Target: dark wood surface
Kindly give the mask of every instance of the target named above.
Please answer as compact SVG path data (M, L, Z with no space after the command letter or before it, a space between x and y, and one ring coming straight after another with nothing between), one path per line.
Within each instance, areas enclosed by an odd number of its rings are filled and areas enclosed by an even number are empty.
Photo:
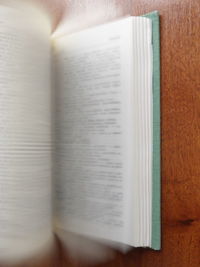
M112 267L199 267L200 265L200 0L109 0L78 0L68 1L67 6L68 11L67 15L70 20L74 18L82 28L87 24L91 25L105 22L123 15L140 15L157 9L160 13L161 30L161 91L162 167L162 250L157 252L147 249L134 249L126 255L118 253L113 260L97 266ZM26 263L23 267L44 267L87 266L81 263L77 264L68 259L59 246L57 252L53 253L46 261Z

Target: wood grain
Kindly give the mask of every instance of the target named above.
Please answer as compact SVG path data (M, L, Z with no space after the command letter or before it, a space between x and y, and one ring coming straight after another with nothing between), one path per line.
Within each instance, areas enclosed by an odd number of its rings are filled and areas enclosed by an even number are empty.
M97 266L101 267L120 267L124 266L131 267L200 267L200 261L200 142L200 0L115 0L111 1L107 0L76 0L72 1L68 0L66 4L67 6L67 17L76 19L81 26L83 22L80 18L82 14L88 25L102 23L127 14L136 15L140 15L155 10L160 11L161 27L161 91L162 167L162 250L157 252L149 249L134 249L126 255L118 253L112 261ZM73 263L62 250L59 245L60 250L40 263L31 262L19 267L63 267L78 266L82 267L87 265L79 263Z

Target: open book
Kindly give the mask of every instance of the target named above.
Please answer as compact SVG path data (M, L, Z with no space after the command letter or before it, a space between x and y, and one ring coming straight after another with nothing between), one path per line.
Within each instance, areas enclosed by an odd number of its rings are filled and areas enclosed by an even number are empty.
M21 257L41 249L51 242L53 234L64 231L88 237L95 240L109 241L130 246L160 248L160 217L159 160L160 156L159 145L159 56L158 33L158 16L156 12L146 17L127 17L120 20L67 35L52 36L49 20L40 10L15 8L4 5L0 5L0 258Z

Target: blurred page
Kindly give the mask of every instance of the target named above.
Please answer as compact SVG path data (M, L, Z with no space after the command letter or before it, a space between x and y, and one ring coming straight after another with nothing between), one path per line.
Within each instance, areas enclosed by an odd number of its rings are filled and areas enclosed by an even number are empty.
M11 261L25 257L40 251L49 244L52 237L51 216L51 95L50 72L50 24L46 17L32 7L22 9L15 4L13 9L10 0L7 6L0 4L0 227L0 260L7 260Z
M133 178L136 163L133 159L133 149L134 135L131 130L134 122L132 106L130 101L132 92L131 81L132 72L131 65L131 34L132 20L128 18L123 20L55 39L56 91L56 164L55 184L56 204L55 210L57 228L92 237L130 244L130 232L136 241L137 239L138 216L134 216L134 226L130 220L131 215L138 215L137 204L137 182ZM133 200L130 196L135 195Z

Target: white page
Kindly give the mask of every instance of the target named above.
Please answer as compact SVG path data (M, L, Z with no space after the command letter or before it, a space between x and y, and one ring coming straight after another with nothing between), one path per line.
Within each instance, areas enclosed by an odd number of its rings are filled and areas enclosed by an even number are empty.
M1 5L0 8L0 261L5 260L13 260L20 259L38 251L47 246L52 237L51 216L51 108L50 61L50 26L48 21L40 12L33 9L25 9L21 12L19 8L6 7Z
M56 116L56 133L57 147L56 158L57 170L55 178L56 190L56 224L58 228L96 238L101 238L137 246L139 245L139 220L138 147L138 113L137 92L138 88L133 89L134 69L138 67L135 63L133 56L133 46L137 32L133 35L133 19L139 31L148 31L149 21L143 18L127 18L120 21L97 27L67 36L62 37L55 40L56 80L57 109Z

